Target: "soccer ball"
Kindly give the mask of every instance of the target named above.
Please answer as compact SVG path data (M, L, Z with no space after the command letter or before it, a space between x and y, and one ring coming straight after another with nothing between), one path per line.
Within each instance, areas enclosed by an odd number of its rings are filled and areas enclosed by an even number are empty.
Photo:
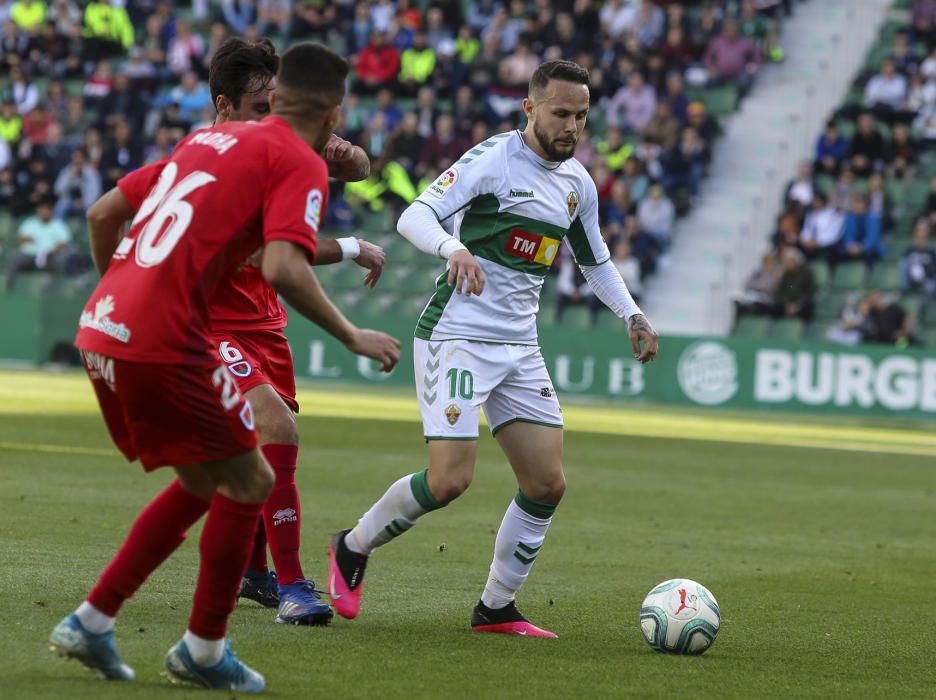
M644 639L654 650L667 653L697 655L701 654L713 644L720 628L720 610L714 597L703 585L688 579L672 579L659 584L650 591L641 605L640 614L640 626Z

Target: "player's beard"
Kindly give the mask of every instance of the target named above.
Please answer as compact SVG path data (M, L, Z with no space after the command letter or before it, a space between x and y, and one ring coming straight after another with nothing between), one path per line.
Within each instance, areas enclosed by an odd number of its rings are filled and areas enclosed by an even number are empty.
M549 160L555 162L560 162L571 158L574 154L577 141L577 136L572 140L571 147L566 146L569 150L560 151L556 148L557 144L555 139L551 139L547 134L539 129L534 122L533 127L533 133L539 144Z

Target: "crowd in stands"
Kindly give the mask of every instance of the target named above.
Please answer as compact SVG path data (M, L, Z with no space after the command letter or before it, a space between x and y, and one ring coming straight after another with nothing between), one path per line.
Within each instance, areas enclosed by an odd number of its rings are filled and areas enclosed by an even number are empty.
M565 58L579 62L591 71L592 112L575 155L593 175L600 195L601 222L620 269L636 292L667 248L675 218L692 205L720 128L716 113L729 112L765 62L783 59L777 39L780 20L793 10L794 0L559 0L429 0L321 0L193 0L192 5L158 0L0 0L0 206L15 217L0 234L9 290L18 274L31 268L52 269L55 256L39 254L25 224L50 206L63 246L84 246L82 217L90 203L131 170L166 156L184 134L212 123L214 111L206 79L213 53L227 36L270 37L281 48L300 40L321 40L350 58L354 69L340 134L364 147L372 158L372 178L333 191L328 224L335 227L359 226L370 214L397 210L468 148L494 133L520 127L520 102L532 73L542 60ZM564 303L591 303L577 270L569 268L558 276ZM713 89L728 95L729 105L714 110L708 107ZM80 260L60 269L81 270Z
M784 206L760 268L751 275L737 304L739 318L750 314L814 322L820 304L825 315L815 323L813 337L846 344L865 342L905 345L923 343L918 331L926 324L928 308L936 295L936 252L931 241L931 229L936 223L936 178L928 196L923 197L929 178L936 174L936 27L936 0L913 0L909 8L910 24L892 28L872 50L845 104L834 114L817 140L813 159L802 163L784 193Z

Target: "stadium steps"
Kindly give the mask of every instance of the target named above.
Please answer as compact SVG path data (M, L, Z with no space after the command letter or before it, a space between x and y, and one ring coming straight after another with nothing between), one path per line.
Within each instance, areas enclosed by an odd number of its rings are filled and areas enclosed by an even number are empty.
M767 245L780 204L777 195L795 169L797 161L812 155L814 142L827 116L838 106L851 87L851 81L884 20L891 0L828 0L797 5L797 12L784 26L780 42L787 54L783 64L766 66L737 113L726 120L725 136L716 144L710 177L704 182L699 200L688 215L676 224L671 251L654 278L648 281L643 307L660 331L673 334L727 334L733 325L731 299L737 295Z

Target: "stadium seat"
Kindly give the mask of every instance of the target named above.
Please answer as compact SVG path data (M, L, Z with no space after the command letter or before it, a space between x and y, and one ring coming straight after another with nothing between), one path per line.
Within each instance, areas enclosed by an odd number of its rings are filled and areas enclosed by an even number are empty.
M562 319L556 324L565 328L574 329L587 329L592 327L590 310L583 306L574 306L572 307L567 307L564 311Z
M783 318L775 321L771 327L769 335L773 340L794 341L798 341L803 338L805 331L805 324L801 319L795 318Z
M734 112L737 106L738 100L738 89L733 85L726 85L707 90L704 94L703 100L708 112L716 116L723 116Z
M858 292L854 291L843 291L827 290L817 299L816 310L816 317L829 320L839 318L842 310L847 303L849 295Z
M869 279L868 287L886 292L898 290L899 284L899 266L893 263L880 262L872 269Z
M767 337L770 329L770 318L759 316L746 315L739 318L736 324L734 334L737 336L755 339L763 339Z
M812 271L817 287L823 288L829 285L830 278L831 276L828 264L824 261L813 261L809 263L809 269Z
M866 279L867 271L866 265L862 262L841 263L837 266L833 275L832 286L837 290L851 290L861 288L864 284Z
M907 314L915 319L919 319L922 300L917 296L908 295L900 298L898 302L907 313Z

